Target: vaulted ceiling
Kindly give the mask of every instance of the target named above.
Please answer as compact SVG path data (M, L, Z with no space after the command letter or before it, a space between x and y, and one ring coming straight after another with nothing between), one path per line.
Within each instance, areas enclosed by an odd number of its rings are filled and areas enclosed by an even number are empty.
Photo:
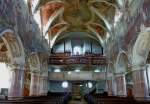
M116 11L121 10L122 6L124 0L39 0L39 2L36 8L36 12L37 10L41 10L41 15L43 24L45 28L45 35L47 32L49 36L52 43L53 44L57 41L60 36L66 34L64 33L77 32L84 32L88 34L86 36L96 38L94 39L98 41L102 44L108 37L109 34L111 37L112 32L111 32L114 25L115 15L116 15Z

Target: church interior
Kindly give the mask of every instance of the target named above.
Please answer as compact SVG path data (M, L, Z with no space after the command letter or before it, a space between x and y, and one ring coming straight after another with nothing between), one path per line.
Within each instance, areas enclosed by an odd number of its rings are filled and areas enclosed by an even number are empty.
M0 104L150 104L150 34L150 0L0 0Z

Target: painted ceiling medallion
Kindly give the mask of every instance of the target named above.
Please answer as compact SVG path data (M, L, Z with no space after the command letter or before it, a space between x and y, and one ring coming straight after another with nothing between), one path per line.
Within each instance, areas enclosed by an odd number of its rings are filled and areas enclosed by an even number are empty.
M65 6L64 15L63 13L64 20L68 22L70 24L72 25L70 26L77 27L83 27L85 24L86 23L91 20L92 13L88 7L87 2L87 0L82 0L82 2L81 2L78 0L74 0L74 1L73 3L67 2Z

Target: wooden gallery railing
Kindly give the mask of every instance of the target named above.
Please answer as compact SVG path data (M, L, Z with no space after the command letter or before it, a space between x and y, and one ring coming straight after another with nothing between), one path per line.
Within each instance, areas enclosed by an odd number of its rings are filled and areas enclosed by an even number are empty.
M56 54L51 54L49 60L49 64L53 65L57 65L72 64L80 64L95 65L100 65L104 66L107 65L107 61L106 56L105 56L101 54L91 54L77 55L73 55L66 53L54 53Z

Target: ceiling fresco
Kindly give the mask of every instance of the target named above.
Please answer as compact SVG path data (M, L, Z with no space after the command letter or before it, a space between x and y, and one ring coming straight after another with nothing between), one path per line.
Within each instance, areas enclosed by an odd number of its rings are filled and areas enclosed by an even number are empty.
M61 3L55 2L53 3L48 3L43 6L41 10L42 10L42 14L43 20L44 25L46 25L47 21L48 23L49 18L55 15L57 10L59 10L62 6L63 8L63 4Z
M118 0L40 0L38 5L37 6L36 10L42 10L42 17L43 23L45 27L48 27L48 30L47 30L51 40L54 42L58 40L60 40L56 38L60 36L59 35L63 33L74 32L87 32L87 34L89 33L95 37L96 37L97 41L100 41L101 44L103 40L104 41L105 41L107 37L107 33L111 34L111 29L113 26L115 14L116 12L120 7ZM50 21L50 25L49 23Z

